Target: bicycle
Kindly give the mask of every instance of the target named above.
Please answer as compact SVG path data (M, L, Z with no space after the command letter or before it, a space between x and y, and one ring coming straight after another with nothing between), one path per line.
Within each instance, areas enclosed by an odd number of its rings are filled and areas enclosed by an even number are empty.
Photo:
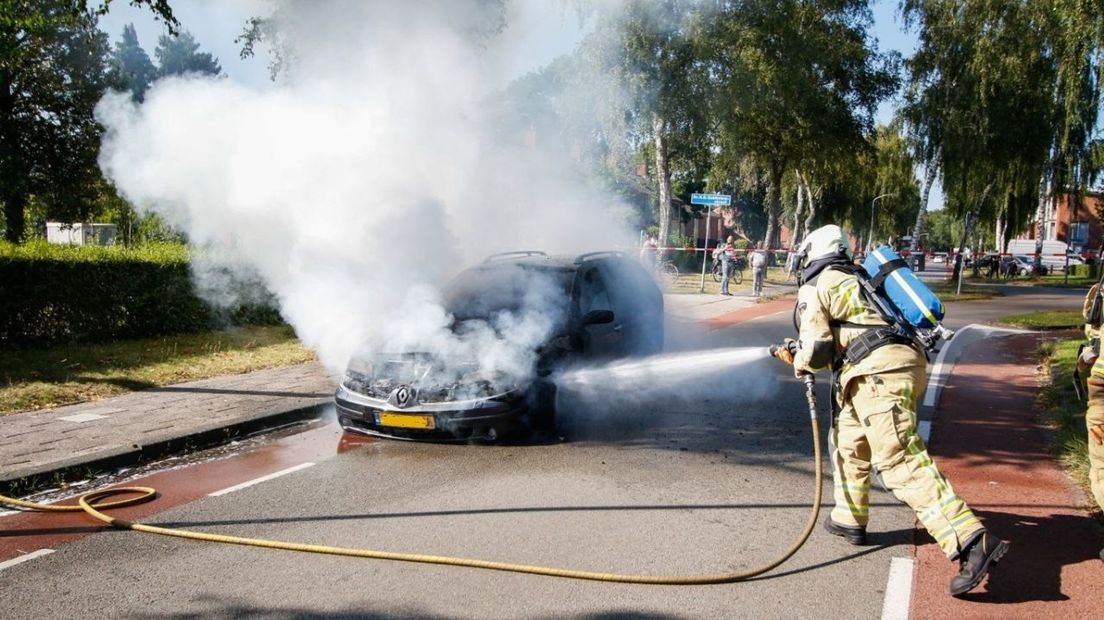
M660 276L665 284L669 287L674 286L678 281L681 274L680 270L674 262L670 260L665 259L657 262L655 271L657 276Z
M730 281L735 284L741 284L743 280L743 270L746 263L743 259L736 259L733 266L733 269L730 275ZM722 267L719 260L715 259L712 264L711 275L714 282L721 282Z

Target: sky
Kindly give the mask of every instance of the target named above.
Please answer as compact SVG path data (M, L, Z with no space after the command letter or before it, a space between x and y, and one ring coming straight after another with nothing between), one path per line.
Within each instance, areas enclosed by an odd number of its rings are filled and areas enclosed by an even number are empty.
M267 65L267 51L262 45L254 58L240 59L240 45L235 42L250 17L267 14L272 9L269 0L172 0L171 5L182 29L191 33L204 51L217 57L224 71L231 80L259 89L271 88ZM495 69L507 79L520 76L572 50L583 36L583 27L566 2L550 2L546 0L512 0L512 4L527 3L545 9L513 12L507 17L508 27L503 37L525 41L529 54L505 59L505 65ZM109 14L100 19L100 26L109 35L112 45L118 40L125 25L133 23L142 46L152 58L158 37L166 33L164 26L156 21L149 9L139 9L122 2L114 2ZM898 0L876 0L872 5L874 24L871 32L881 50L896 50L907 58L917 47L916 33L904 31L898 11ZM877 123L889 122L899 101L892 99L881 103L877 113ZM932 190L928 207L938 209L943 207L942 189L937 185Z

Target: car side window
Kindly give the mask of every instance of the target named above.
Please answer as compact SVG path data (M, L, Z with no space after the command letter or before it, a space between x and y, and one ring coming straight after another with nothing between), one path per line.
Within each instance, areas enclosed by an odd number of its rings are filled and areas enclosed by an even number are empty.
M579 303L579 315L584 316L588 313L595 310L612 310L607 288L597 269L590 269L583 275Z

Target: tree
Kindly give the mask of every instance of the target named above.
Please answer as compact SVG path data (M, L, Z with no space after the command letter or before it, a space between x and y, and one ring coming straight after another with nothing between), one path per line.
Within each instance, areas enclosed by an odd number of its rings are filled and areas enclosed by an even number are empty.
M1044 191L1035 216L1037 227L1037 255L1041 250L1043 235L1042 226L1047 203L1052 207L1057 204L1058 194L1069 192L1073 208L1078 208L1085 191L1100 172L1103 164L1098 157L1104 143L1096 134L1104 79L1104 10L1099 3L1088 0L1056 0L1046 3L1037 3L1033 17L1044 36L1044 54L1052 58L1054 66L1054 112L1049 160L1040 184Z
M32 195L39 195L52 213L79 214L86 208L87 188L97 172L95 163L100 131L92 116L92 109L106 87L103 60L107 49L105 36L96 29L96 17L88 12L74 18L71 3L54 1L41 3L9 3L4 19L0 24L0 200L4 205L7 240L20 243L25 235L25 210Z
M154 52L155 56L158 60L158 77L162 77L195 73L210 75L220 75L222 70L217 59L209 53L198 51L200 46L191 34L186 31L173 36L162 35Z
M157 69L153 64L148 55L139 43L133 23L125 26L120 39L116 44L108 62L108 81L115 88L130 91L133 100L139 102L143 101L145 93L157 75Z
M99 174L96 162L100 131L91 114L107 83L104 61L107 50L106 36L97 29L97 16L107 12L109 1L92 10L86 0L0 0L0 201L3 207L6 240L21 243L26 233L26 210L32 199L45 205L46 215L71 219L85 216L95 201L95 187ZM147 5L171 29L177 24L166 0L135 0L132 4Z
M956 231L960 230L961 220L956 219L945 209L931 211L924 221L924 228L921 232L925 240L926 249L930 251L947 252L953 249L958 235Z
M594 71L613 80L613 89L625 96L614 100L615 110L607 110L605 128L608 142L626 147L629 154L648 153L654 166L651 171L656 184L659 228L658 241L662 247L669 243L672 205L672 178L679 175L679 166L702 168L705 157L707 68L697 53L693 7L687 0L663 0L659 2L633 0L601 16L599 25L584 45L584 55Z
M915 175L915 164L906 139L896 126L882 126L875 131L873 157L862 165L862 169L871 171L865 188L863 206L870 206L877 196L887 196L869 209L874 213L874 228L864 225L868 232L868 242L885 241L909 231L913 215L919 207L920 192Z
M766 244L777 246L782 205L782 186L785 173L794 168L805 169L818 162L849 158L865 148L864 136L872 129L874 107L896 87L896 56L879 54L865 33L871 21L867 0L748 0L744 2L719 2L702 46L714 56L711 71L717 81L715 111L719 119L720 146L752 158L766 173L769 201L767 212Z
M907 0L901 5L908 23L919 28L920 46L909 62L910 80L904 116L919 147L919 157L930 166L937 165L942 172L948 211L966 220L958 250L963 250L974 222L996 220L1002 196L1017 201L1039 196L1038 181L1046 163L1053 119L1053 62L1045 52L1045 37L1034 14L1034 3L1005 0ZM955 266L955 276L961 266L960 259Z
M932 166L943 163L945 187L949 187L949 209L974 216L967 221L995 221L994 232L998 245L1010 234L1023 230L1033 217L1039 227L1036 237L1041 245L1045 215L1063 192L1079 198L1100 169L1094 153L1102 147L1096 134L1104 73L1104 14L1099 3L1083 0L1032 2L1004 0L908 0L901 5L908 22L918 27L922 44L910 62L910 91L905 112L920 152L934 157Z

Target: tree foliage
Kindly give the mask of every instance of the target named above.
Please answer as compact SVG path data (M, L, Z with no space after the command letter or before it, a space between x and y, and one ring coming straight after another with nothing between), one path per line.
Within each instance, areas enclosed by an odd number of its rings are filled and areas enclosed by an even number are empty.
M115 43L113 51L108 62L108 80L113 88L129 91L133 100L139 102L143 101L145 93L157 75L157 70L147 54L140 44L133 23L125 26L119 41Z
M867 0L772 1L750 0L742 2L719 2L703 45L713 57L717 86L713 110L719 122L719 147L734 153L733 159L750 158L766 175L770 199L767 214L767 244L777 246L784 174L795 167L826 170L825 162L851 159L869 147L866 138L872 129L874 108L896 87L896 56L879 54L866 32L871 19Z
M6 17L0 24L0 200L4 204L6 239L19 242L25 235L25 209L32 195L47 204L51 213L81 217L89 207L89 187L97 175L95 162L101 130L92 117L92 110L106 86L105 64L106 38L96 27L96 16L89 12L74 14L73 3L55 0L32 3L8 3Z
M96 4L83 0L0 0L0 197L4 210L5 239L18 243L26 236L26 207L35 202L49 218L83 219L94 209L100 177L96 162L101 131L91 112L109 83L106 62L108 47L105 35L97 28L97 17L107 12L111 0ZM178 25L166 0L131 0L131 4L149 7L170 29Z
M172 36L168 35L161 35L153 55L158 59L157 77L162 77L195 73L207 75L219 75L223 72L217 58L213 57L210 53L199 51L200 45L189 32L185 31Z
M672 181L700 162L705 151L706 119L704 102L707 95L707 65L697 52L693 6L688 0L632 0L620 8L604 15L585 48L595 66L614 80L622 96L616 100L618 122L606 125L611 142L619 143L634 151L647 153L657 191L657 216L660 246L665 246L669 242L672 204Z
M1104 30L1104 7L1091 0L905 0L901 5L908 24L919 32L920 47L909 61L909 85L904 112L919 160L940 166L949 213L961 218L969 212L980 222L1005 221L1012 231L1022 230L1045 201L1068 189L1082 192L1095 173L1093 152L1100 147L1094 136L1100 104L1101 54Z

